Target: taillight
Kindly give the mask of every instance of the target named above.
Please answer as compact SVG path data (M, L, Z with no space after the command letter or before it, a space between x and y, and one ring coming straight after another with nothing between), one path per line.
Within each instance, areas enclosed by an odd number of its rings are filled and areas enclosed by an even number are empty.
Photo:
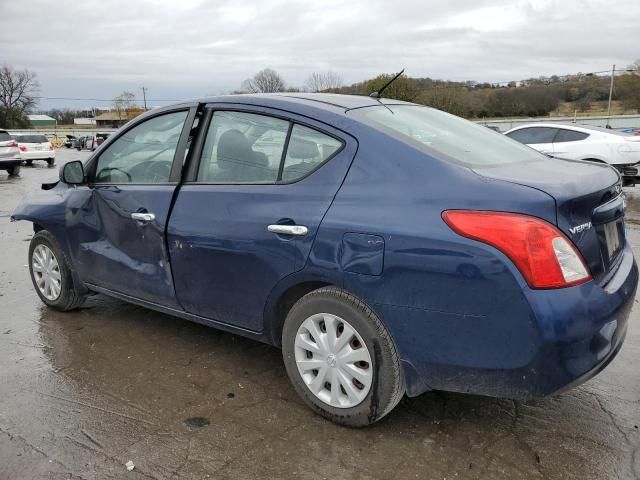
M449 227L462 236L488 244L503 252L517 267L532 288L561 288L580 284L590 280L591 276L580 254L566 236L554 226L543 220L528 215L502 212L451 210L442 213L442 217Z
M19 146L20 151L25 152L29 151L27 150L29 149L25 146L21 145L22 146Z
M18 147L18 143L14 140L10 141L9 141L3 145L6 147Z

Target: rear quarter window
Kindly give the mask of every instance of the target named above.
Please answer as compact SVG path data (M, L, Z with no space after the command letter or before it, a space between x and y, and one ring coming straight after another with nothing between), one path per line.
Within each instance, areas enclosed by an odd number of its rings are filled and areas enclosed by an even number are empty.
M554 139L554 143L570 142L575 141L580 141L585 139L589 137L589 134L581 132L570 130L559 129L557 134Z
M12 138L10 134L9 134L5 131L0 131L0 142L3 142L12 140Z

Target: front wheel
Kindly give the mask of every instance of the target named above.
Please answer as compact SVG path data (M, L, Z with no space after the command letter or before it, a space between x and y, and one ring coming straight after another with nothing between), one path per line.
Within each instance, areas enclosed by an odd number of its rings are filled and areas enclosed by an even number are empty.
M54 158L48 158L47 161L48 167L51 168L54 166L55 160Z
M7 169L8 174L11 176L18 176L20 172L20 166L21 165L17 164Z
M404 395L404 383L399 356L394 343L384 325L370 308L348 292L335 287L326 287L307 294L294 305L287 316L283 329L282 341L283 357L288 375L296 391L312 410L335 423L353 427L362 427L375 423L391 411Z
M79 293L75 287L69 266L64 254L53 236L47 230L41 230L32 237L29 249L29 266L32 282L39 297L46 305L59 310L66 311L77 308L84 302L85 296Z

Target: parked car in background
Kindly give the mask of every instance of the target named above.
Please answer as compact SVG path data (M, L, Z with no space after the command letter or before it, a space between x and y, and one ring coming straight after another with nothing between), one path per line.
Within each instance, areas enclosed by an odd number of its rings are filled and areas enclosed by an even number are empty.
M35 160L45 160L50 167L54 165L55 159L55 150L53 146L46 136L37 134L21 134L12 136L18 144L21 159L29 166L31 166Z
M76 136L72 135L66 135L67 139L64 143L65 148L77 148L78 144L78 140Z
M35 234L30 242L28 262L34 289L45 304L60 311L78 308L88 294L96 292L282 347L285 369L296 391L313 411L343 425L364 426L383 418L405 395L415 396L432 389L521 398L546 395L578 385L600 372L622 348L639 275L624 229L624 201L618 173L607 165L550 158L484 127L428 107L387 99L344 95L295 93L217 97L155 109L127 123L85 162L66 162L58 181L23 200L11 219L33 221ZM248 362L262 363L258 353L247 350Z
M78 139L78 144L76 147L79 151L84 149L88 150L95 151L97 147L101 145L110 135L109 133L96 133L98 134L87 136L83 136Z
M535 123L517 127L505 132L505 135L552 157L606 163L617 169L621 174L625 186L631 186L638 182L638 178L640 158L640 137L624 132L592 126L565 125L550 123Z
M20 151L17 143L8 132L4 130L0 130L0 169L5 170L12 176L15 176L19 174L22 161L20 157Z

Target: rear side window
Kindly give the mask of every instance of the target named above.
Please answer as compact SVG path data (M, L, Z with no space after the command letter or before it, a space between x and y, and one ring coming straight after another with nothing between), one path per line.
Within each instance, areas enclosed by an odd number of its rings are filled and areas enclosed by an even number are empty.
M276 181L289 127L289 122L271 117L243 112L215 111L211 121L201 159L197 180L202 182L225 183L256 183Z
M317 130L293 123L287 120L259 114L229 111L215 111L210 123L202 153L196 181L204 183L265 183L290 182L298 180L309 174L337 152L342 146L342 142Z
M559 130L553 141L555 143L578 141L584 140L590 136L588 134L581 132L571 130L559 129Z
M535 144L552 143L556 134L558 129L547 127L533 127L529 128L525 128L506 134L511 138L523 144Z
M293 125L282 172L282 180L288 182L297 180L305 176L314 170L321 164L336 153L343 144L334 138L310 128L298 125Z

